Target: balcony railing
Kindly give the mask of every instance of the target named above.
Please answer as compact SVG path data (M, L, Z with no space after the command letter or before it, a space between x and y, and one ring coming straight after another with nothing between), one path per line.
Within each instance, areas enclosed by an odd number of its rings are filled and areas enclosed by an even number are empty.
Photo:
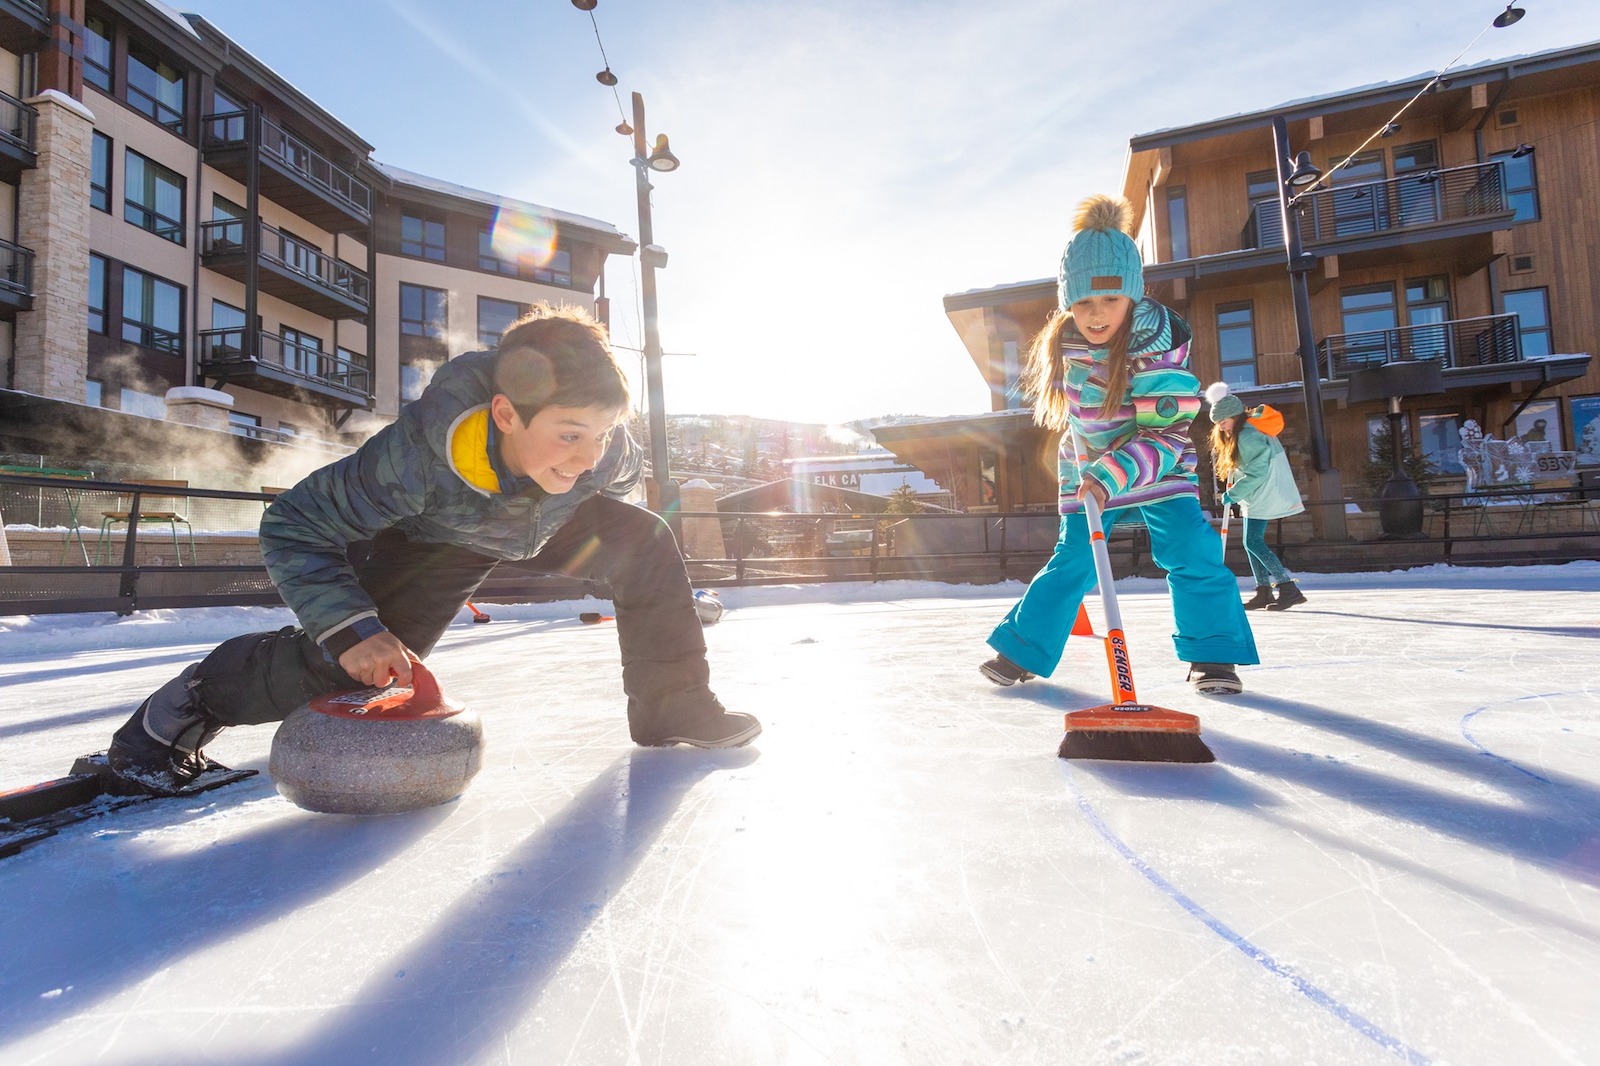
M36 147L37 111L31 105L0 91L0 139L27 151L34 151Z
M327 196L364 215L370 216L372 199L369 187L313 149L263 116L260 121L260 150L319 189ZM245 145L247 138L247 117L244 111L209 114L204 119L205 147L232 147Z
M0 240L0 287L12 292L24 295L32 295L32 277L34 254L32 250L8 241Z
M1520 362L1523 357L1518 316L1514 313L1329 336L1318 345L1320 371L1323 377L1333 379L1349 378L1351 372L1391 363L1427 359L1436 359L1447 369Z
M1504 168L1500 159L1483 163L1423 171L1385 180L1337 185L1305 196L1298 202L1301 241L1309 245L1388 231L1402 231L1441 222L1463 221L1511 211L1505 189ZM1282 247L1281 209L1276 199L1254 201L1241 236L1241 249Z
M307 283L339 292L364 304L370 304L370 280L367 275L318 249L261 221L259 225L261 256L305 279ZM244 251L246 221L239 219L223 219L202 224L202 254L221 254Z
M208 364L245 363L256 362L274 367L290 375L364 395L371 396L371 372L366 360L342 349L330 352L288 340L264 330L256 331L257 352L246 352L244 327L202 330L199 334L201 363Z

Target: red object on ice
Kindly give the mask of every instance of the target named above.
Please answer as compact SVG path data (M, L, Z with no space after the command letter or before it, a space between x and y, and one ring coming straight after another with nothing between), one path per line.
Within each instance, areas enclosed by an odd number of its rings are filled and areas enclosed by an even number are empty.
M312 699L309 704L312 710L329 716L375 720L409 720L451 717L465 709L465 705L443 693L431 672L419 662L412 660L412 684L408 686L395 684L329 693Z

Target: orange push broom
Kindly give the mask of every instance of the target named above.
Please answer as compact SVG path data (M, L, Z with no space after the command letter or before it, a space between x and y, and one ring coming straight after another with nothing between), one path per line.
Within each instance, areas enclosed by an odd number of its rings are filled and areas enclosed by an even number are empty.
M1065 714L1065 734L1058 752L1060 758L1197 763L1213 762L1216 758L1200 738L1200 723L1195 715L1138 702L1124 631L1114 589L1114 581L1097 497L1090 492L1083 499L1106 624L1105 642L1114 702ZM1086 457L1075 431L1073 441L1081 480Z

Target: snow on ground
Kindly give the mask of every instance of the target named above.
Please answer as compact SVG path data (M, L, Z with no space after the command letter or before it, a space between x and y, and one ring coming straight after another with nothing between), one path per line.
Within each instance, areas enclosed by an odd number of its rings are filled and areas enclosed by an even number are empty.
M1310 603L1285 613L1251 615L1265 663L1243 671L1248 692L1231 700L1196 697L1172 656L1170 608L1159 581L1118 583L1141 698L1200 714L1215 765L1070 762L1056 758L1063 711L1103 702L1109 692L1099 645L1077 639L1057 676L1001 691L978 677L984 638L1022 586L955 587L921 583L725 590L726 619L707 630L716 687L729 706L758 713L767 729L752 747L731 752L637 749L627 741L613 627L576 621L594 602L488 607L491 625L456 624L431 660L446 688L485 718L486 766L460 801L413 814L367 819L306 813L279 798L266 778L88 821L0 862L0 1062L23 1063L1390 1063L1600 1063L1600 563L1305 577ZM0 619L0 789L51 777L105 741L143 695L227 635L285 624L284 610L236 609ZM225 732L210 749L223 762L265 770L271 726Z

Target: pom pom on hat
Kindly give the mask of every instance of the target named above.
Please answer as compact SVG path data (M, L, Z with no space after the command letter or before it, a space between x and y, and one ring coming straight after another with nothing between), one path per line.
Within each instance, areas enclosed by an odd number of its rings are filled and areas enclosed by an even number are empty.
M1245 410L1244 403L1236 396L1232 394L1228 385L1223 382L1216 382L1206 388L1204 395L1211 408L1210 417L1214 423L1243 414Z
M1103 195L1090 196L1078 205L1073 220L1075 234L1064 252L1059 276L1058 299L1063 311L1079 300L1096 295L1122 295L1137 303L1144 295L1143 265L1139 251L1130 234L1134 212L1126 198Z

